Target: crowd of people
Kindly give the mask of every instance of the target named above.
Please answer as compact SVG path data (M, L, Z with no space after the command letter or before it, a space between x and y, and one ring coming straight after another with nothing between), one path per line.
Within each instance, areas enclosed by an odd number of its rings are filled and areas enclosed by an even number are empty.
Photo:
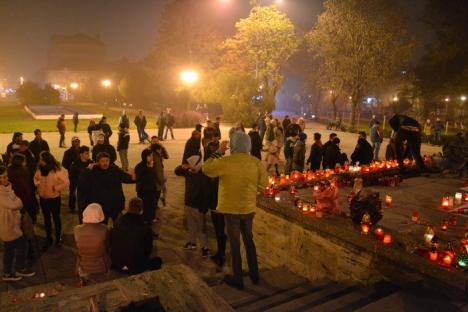
M150 137L146 131L146 118L141 111L134 119L139 143L149 142L141 148L141 159L131 171L128 160L130 121L124 111L119 118L117 149L109 142L112 130L104 116L98 125L90 125L88 130L91 147L82 144L75 135L61 162L57 161L39 129L34 130L34 140L27 142L18 131L14 134L0 165L0 238L5 244L3 280L14 281L34 274L28 263L28 256L38 257L34 228L38 210L42 212L46 236L42 251L46 252L52 245L62 246L61 202L64 194L68 193L68 207L71 213L77 213L78 224L73 231L77 249L77 272L83 278L108 273L110 269L127 275L160 268L163 260L153 255L153 240L160 236L157 224L159 203L166 204L167 180L164 162L170 157L163 143L170 131L173 139L174 116L169 112L159 114L157 135ZM334 169L347 163L365 165L379 159L380 147L384 139L379 120L374 120L369 129L370 143L365 132L359 132L356 146L350 157L341 150L338 135L332 132L323 144L322 135L316 131L313 136L313 143L307 147L306 123L303 119L287 116L281 121L268 114L260 114L248 133L240 122L229 130L229 140L223 140L220 128L221 119L207 120L205 126L197 124L186 142L181 163L173 172L185 180L184 211L188 230L187 241L182 247L189 252L199 250L202 257L208 257L220 267L226 262L226 246L229 241L233 274L225 276L224 280L228 285L242 289L243 283L240 237L243 239L251 281L258 284L259 278L256 250L252 232L257 194L266 186L269 172L275 175L307 170ZM402 115L395 115L388 121L394 132L386 150L385 159L396 159L402 168L404 158L412 157L421 171L427 170L420 155L422 128L415 119ZM453 168L467 173L468 136L460 134L444 148L444 156ZM209 212L216 239L216 251L212 253L208 241L206 218ZM127 206L122 184L134 184L136 197L129 199ZM329 203L316 199L322 205L338 211L337 199ZM64 132L60 132L60 147L64 147ZM116 165L118 153L121 166Z

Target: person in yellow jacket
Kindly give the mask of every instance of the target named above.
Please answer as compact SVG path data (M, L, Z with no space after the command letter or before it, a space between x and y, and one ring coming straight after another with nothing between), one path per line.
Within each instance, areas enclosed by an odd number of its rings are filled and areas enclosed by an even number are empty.
M256 206L257 193L269 183L267 173L261 161L249 154L251 147L250 137L242 131L235 131L230 137L231 152L230 156L222 156L228 148L229 141L222 141L219 151L215 153L204 164L203 170L206 175L213 178L219 177L218 205L217 212L224 214L227 228L227 235L230 243L233 275L226 275L223 280L228 285L239 289L243 289L242 261L240 251L240 235L242 235L246 251L250 277L253 283L257 284L259 280L258 266L255 245L253 239L252 229Z

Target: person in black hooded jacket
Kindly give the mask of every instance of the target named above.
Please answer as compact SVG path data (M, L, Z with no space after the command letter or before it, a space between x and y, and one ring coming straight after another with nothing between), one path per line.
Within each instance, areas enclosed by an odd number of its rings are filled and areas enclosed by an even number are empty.
M260 135L258 131L258 125L253 123L252 128L252 129L248 134L251 140L251 150L250 154L255 157L261 160L262 156L261 157L262 144Z
M186 142L183 155L182 163L187 163L187 158L194 155L202 155L201 152L201 132L194 130L192 133L191 138Z
M359 162L360 165L370 165L373 159L373 149L369 142L366 139L365 133L361 132L360 132L358 141L354 151L352 155L351 156L352 164L355 164Z
M146 224L151 225L155 217L155 213L158 201L162 190L157 188L158 180L154 164L153 151L150 149L144 149L141 154L141 162L135 167L136 183L136 188L137 196L143 200L143 218Z

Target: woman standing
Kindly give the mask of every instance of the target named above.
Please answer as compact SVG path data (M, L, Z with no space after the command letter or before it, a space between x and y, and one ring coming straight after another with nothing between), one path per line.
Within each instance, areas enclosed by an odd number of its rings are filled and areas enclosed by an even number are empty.
M41 152L38 170L34 178L35 184L37 187L40 200L40 206L43 214L47 240L45 247L45 250L53 244L52 235L52 230L51 217L52 217L54 224L56 240L56 245L60 246L62 242L61 235L61 219L60 215L61 201L61 192L69 186L69 180L64 170L62 170L59 163L50 152Z

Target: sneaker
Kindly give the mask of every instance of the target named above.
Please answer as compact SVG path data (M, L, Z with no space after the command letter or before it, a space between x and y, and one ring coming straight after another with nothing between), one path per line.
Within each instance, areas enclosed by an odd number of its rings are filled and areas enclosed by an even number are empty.
M203 247L202 250L202 257L206 257L205 258L209 256L209 248L205 247Z
M14 274L4 274L2 278L3 281L18 281L22 279L22 277L17 275L13 273Z
M187 242L183 247L183 249L188 250L192 250L196 249L197 245L196 247L196 244L192 244L191 242Z
M239 281L235 280L234 276L230 275L225 275L223 279L223 282L229 286L240 290L243 290L244 286L242 281Z
M16 276L17 275L21 277L31 277L35 275L36 273L33 271L29 269L21 269L23 270L19 270L16 272Z

